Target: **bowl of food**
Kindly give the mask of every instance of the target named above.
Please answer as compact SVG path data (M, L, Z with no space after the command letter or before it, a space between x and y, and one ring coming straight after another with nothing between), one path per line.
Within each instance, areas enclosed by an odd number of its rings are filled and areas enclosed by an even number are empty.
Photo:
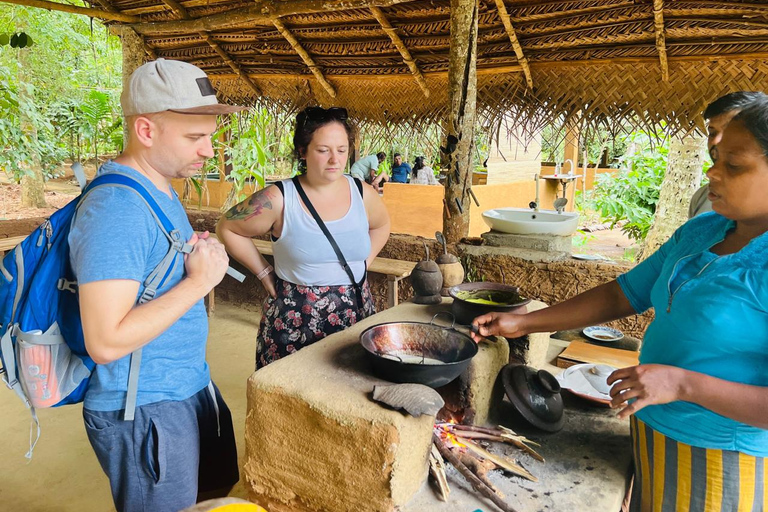
M504 284L488 282L465 283L449 288L448 293L454 300L452 306L452 312L459 324L470 324L477 317L490 312L514 312L525 313L525 307L532 299L521 296L518 287Z

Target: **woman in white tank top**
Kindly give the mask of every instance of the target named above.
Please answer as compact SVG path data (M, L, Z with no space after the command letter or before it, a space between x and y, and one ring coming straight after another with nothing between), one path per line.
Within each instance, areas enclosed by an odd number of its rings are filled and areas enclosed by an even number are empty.
M303 172L299 177L262 189L228 211L218 223L217 234L229 253L258 277L268 292L259 329L256 357L257 369L351 325L375 312L365 270L388 240L390 223L387 211L375 190L344 174L352 141L352 132L345 109L309 107L297 116L294 137L294 151ZM345 270L331 244L301 198L298 186L302 189L336 243L348 265ZM275 269L271 267L251 242L251 237L268 234L272 236Z

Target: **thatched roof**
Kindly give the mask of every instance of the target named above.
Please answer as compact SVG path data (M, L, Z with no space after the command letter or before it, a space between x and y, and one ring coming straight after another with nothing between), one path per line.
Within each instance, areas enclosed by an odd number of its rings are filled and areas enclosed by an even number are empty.
M592 124L629 120L635 126L664 124L686 129L701 121L699 114L707 103L727 91L746 89L768 90L768 3L760 0L478 0L478 114L490 119L505 111L514 111L531 129L558 116L575 116ZM155 56L188 61L206 70L226 99L239 102L269 101L294 109L308 104L343 105L361 119L412 123L440 119L446 110L450 4L449 0L259 0L88 0L92 6L121 21L106 21L129 26L142 36L147 49Z

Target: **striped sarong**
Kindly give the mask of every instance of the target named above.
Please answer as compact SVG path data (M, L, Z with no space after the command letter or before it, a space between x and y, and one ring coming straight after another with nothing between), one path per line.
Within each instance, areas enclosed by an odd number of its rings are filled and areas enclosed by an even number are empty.
M768 496L765 492L768 475L766 468L766 459L734 451L693 447L664 436L633 416L631 422L635 475L629 512L768 512Z

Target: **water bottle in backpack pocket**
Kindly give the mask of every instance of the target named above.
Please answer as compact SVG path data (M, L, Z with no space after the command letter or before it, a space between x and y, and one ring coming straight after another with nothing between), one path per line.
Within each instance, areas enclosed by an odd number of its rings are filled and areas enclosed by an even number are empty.
M39 328L28 332L17 331L17 362L20 382L33 408L44 408L54 406L75 391L81 383L90 376L90 371L81 358L73 354L61 334L58 324L54 323L44 334Z

